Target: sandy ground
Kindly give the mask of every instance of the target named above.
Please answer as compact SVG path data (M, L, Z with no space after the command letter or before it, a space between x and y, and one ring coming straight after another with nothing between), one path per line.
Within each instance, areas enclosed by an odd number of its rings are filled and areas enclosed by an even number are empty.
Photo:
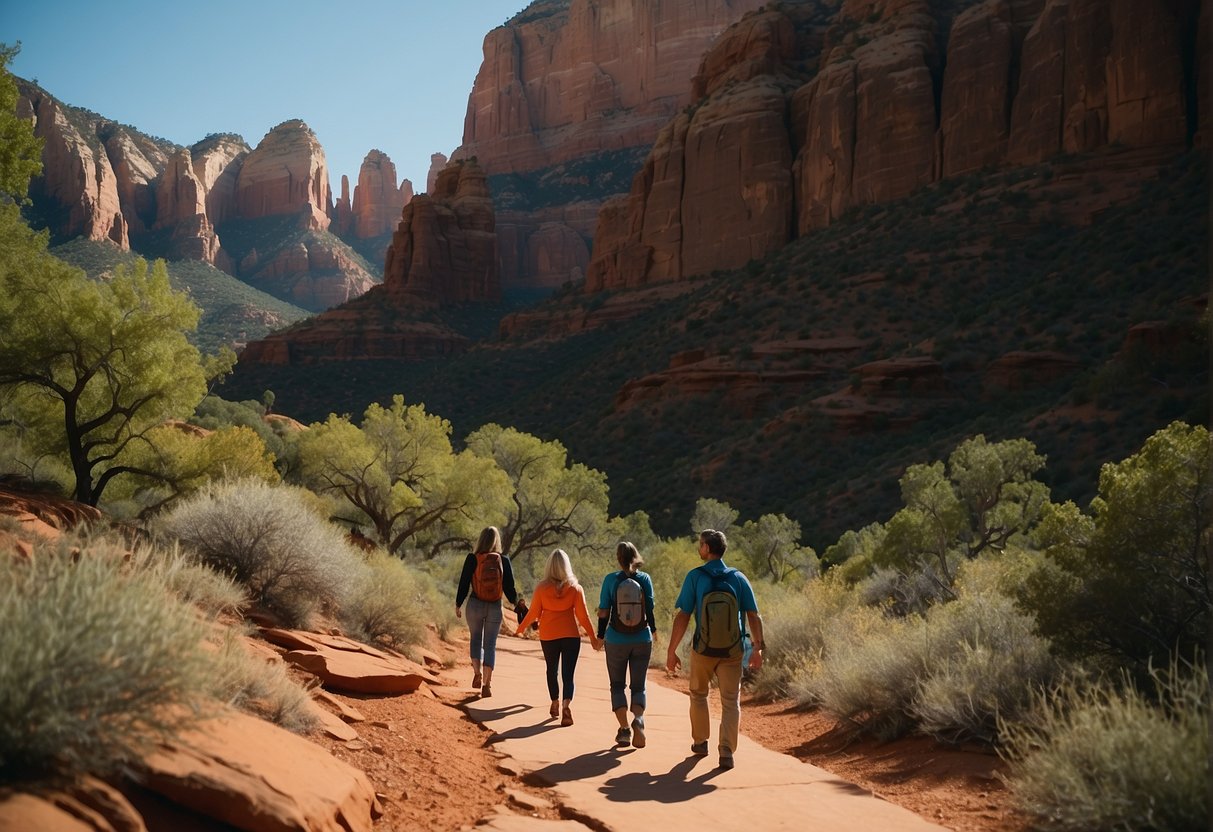
M457 703L473 699L465 642L437 643L432 647L448 664L442 675L450 687L440 698L419 693L396 697L338 696L366 716L366 721L354 725L361 739L346 742L314 736L339 758L365 771L373 784L385 813L375 827L382 830L450 830L472 827L479 819L505 812L549 819L561 818L560 807L550 791L525 784L486 742L489 733L466 716ZM1008 793L996 776L1002 764L994 753L976 747L949 747L921 737L883 743L849 740L834 721L816 711L799 709L789 702L756 701L747 695L743 700L742 732L764 746L822 767L930 820L960 832L1022 832L1028 828L1025 819L1014 812ZM685 692L685 680L650 669L650 681Z

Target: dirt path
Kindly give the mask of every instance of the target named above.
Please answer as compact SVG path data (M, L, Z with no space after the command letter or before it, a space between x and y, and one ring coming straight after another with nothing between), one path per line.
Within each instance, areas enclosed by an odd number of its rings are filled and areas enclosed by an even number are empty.
M579 815L562 794L522 775L522 769L503 759L503 744L490 742L490 730L471 720L462 708L478 705L468 686L471 674L466 657L466 638L459 632L456 644L437 643L435 648L450 665L443 675L442 699L420 695L385 698L340 697L367 717L355 726L361 738L350 742L320 738L337 756L364 770L374 784L386 813L375 826L383 830L460 829L491 818L490 829L514 829L517 822L554 821ZM745 699L742 732L755 743L821 767L925 818L959 832L989 832L1026 830L1026 822L1011 810L1009 797L994 774L1000 766L996 756L979 749L950 748L919 738L882 744L847 742L829 719L813 711L798 710L785 702L758 702ZM596 714L614 732L607 702L593 701L584 690L574 711L580 725ZM602 662L587 646L578 673L578 686L584 689ZM685 681L651 669L649 681L685 694ZM527 680L524 702L546 698L541 674ZM685 703L678 698L671 723L685 730ZM689 770L691 781L710 773L702 765ZM611 744L596 735L589 741L598 752ZM504 692L495 694L498 706L504 705ZM584 828L581 824L566 821L567 827ZM687 757L679 745L679 760ZM662 783L649 780L648 789ZM515 640L502 638L502 647ZM673 771L677 761L662 771ZM538 714L530 722L542 722Z

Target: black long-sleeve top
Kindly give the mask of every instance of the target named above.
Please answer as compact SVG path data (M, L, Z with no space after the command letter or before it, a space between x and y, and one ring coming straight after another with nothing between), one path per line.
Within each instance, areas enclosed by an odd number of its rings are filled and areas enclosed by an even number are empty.
M466 557L459 582L456 599L456 606L461 608L470 591L472 578L477 562L475 554L470 552ZM503 594L513 604L517 605L517 593L510 559L508 555L502 553L502 572Z

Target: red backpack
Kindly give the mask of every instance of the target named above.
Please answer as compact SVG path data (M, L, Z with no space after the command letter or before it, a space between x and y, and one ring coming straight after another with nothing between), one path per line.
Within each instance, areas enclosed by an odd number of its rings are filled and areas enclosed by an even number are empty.
M498 601L502 598L503 590L503 575L502 554L494 552L475 554L477 562L472 578L472 592L480 601L493 602Z

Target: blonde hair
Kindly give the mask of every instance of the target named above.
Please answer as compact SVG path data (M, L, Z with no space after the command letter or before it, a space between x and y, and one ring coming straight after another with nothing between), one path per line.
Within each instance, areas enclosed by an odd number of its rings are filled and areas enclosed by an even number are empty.
M475 552L478 553L495 552L500 553L502 550L502 545L500 533L497 527L493 526L489 526L484 528L480 535Z
M563 549L555 549L550 556L545 569L544 579L555 585L558 590L562 590L565 586L576 587L580 586L571 564L568 554Z
M623 541L618 544L616 552L616 558L621 568L629 573L634 574L640 569L644 562L635 545L627 541Z

